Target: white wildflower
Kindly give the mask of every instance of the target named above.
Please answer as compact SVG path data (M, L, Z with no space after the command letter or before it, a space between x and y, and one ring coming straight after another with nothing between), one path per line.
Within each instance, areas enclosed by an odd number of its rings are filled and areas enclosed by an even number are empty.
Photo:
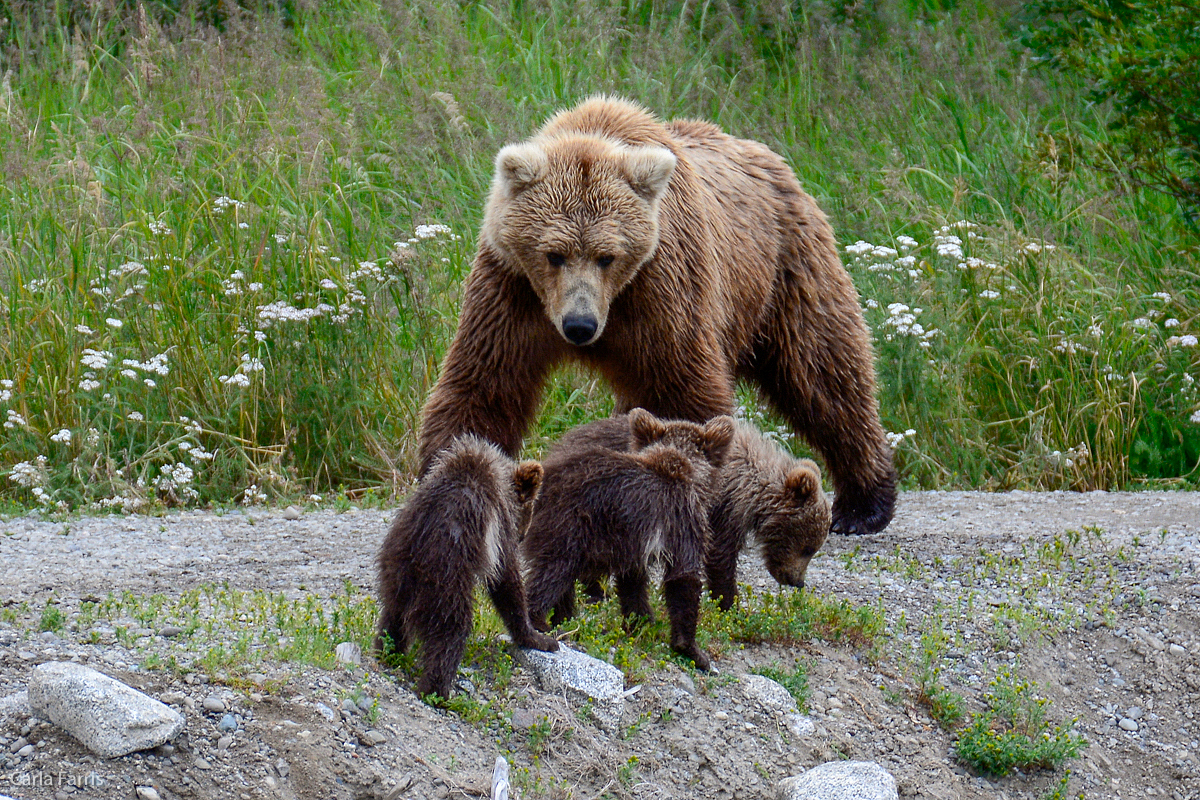
M91 328L84 324L80 324L75 326L74 330L79 333L86 335L94 335L95 331L91 329Z
M107 318L105 321L108 326L114 329L119 329L123 327L123 321L119 319L113 318Z
M985 290L979 293L979 297L985 299L994 299L1000 297L1000 292L993 290Z
M263 284L260 282L252 282L247 285L247 290L254 292L261 291L263 288Z
M874 249L874 245L859 239L855 244L846 246L845 251L856 256L872 251Z
M277 244L283 244L288 242L290 238L286 235L277 233L273 235L273 237Z
M866 307L872 309L876 309L880 306L877 301L873 299L867 299L865 303Z
M1173 318L1168 318L1164 323L1164 328L1170 328L1177 327L1180 323L1179 319Z
M241 355L241 363L238 370L245 373L263 371L264 367L261 361L257 357L252 357L248 354Z
M124 369L119 372L123 376L132 379L136 379L138 376L136 372L131 369Z
M1088 333L1092 336L1096 338L1100 338L1104 335L1104 331L1099 323L1093 323L1088 329Z
M12 409L7 409L7 418L4 424L4 428L9 429L13 429L18 426L24 427L28 424L24 417Z
M337 284L332 280L327 278L322 280L319 284L320 288L328 290L335 290L339 288Z
M1171 295L1166 292L1156 292L1151 295L1152 298L1158 299L1166 303L1171 303Z
M1198 341L1195 335L1188 334L1179 338L1179 345L1183 347L1192 347L1196 346Z
M1128 324L1132 327L1140 329L1145 329L1153 327L1153 323L1152 320L1146 317L1141 317L1133 320Z
M69 444L72 438L72 434L69 429L63 428L56 433L49 437L51 441L63 444Z
M146 378L142 381L147 387L152 388L156 388L156 382L152 379Z
M239 222L238 224L238 228L241 229L247 229L250 227L249 223L245 222Z
M217 211L222 213L231 207L238 210L244 207L244 203L223 195L213 199L213 204Z
M127 416L128 420L137 422L145 420L144 416L141 412L135 411L131 411Z
M150 222L148 227L152 234L165 236L171 234L172 230L165 222L156 219Z
M892 449L896 449L903 441L915 435L916 431L913 429L908 429L902 433L896 432L886 432L885 437L888 441Z
M1192 413L1190 418L1190 422L1200 424L1200 409L1199 409Z
M251 505L265 502L269 498L256 484L252 484L244 491L243 502L244 505Z
M451 234L451 229L447 226L443 224L431 224L427 225L418 225L415 230L415 236L419 239L427 239L432 238L440 234Z
M250 380L244 373L236 373L230 376L224 375L219 375L219 381L223 384L231 386L246 387L250 386Z
M90 447L95 447L100 443L101 435L97 428L89 428L84 438L84 444Z
M906 235L901 235L896 237L895 242L904 250L908 250L918 246L918 242L913 238Z
M908 255L898 259L894 262L895 266L906 269L914 266L917 260L915 256Z

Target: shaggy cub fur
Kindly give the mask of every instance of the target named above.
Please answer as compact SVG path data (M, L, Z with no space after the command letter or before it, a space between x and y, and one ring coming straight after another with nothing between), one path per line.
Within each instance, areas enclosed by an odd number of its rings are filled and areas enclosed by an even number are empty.
M542 466L536 462L515 463L492 444L475 436L458 437L439 455L415 492L396 516L378 557L381 612L376 645L382 654L387 636L396 652L404 652L414 637L422 641L422 673L417 689L422 696L434 693L447 699L471 629L475 582L482 580L516 645L551 651L558 649L556 640L535 631L530 624L517 556L522 514L535 497L542 479Z
M826 541L832 518L830 502L822 489L820 469L812 460L794 458L763 437L753 425L739 421L719 481L720 487L710 513L712 532L706 563L710 592L723 610L728 610L737 598L736 570L738 554L751 540L758 546L768 571L781 584L803 587L808 563Z
M563 440L544 461L545 477L523 546L531 618L535 627L546 630L545 614L553 607L556 624L574 614L574 585L577 578L591 579L614 573L623 615L653 616L647 590L649 565L656 559L664 561L663 592L670 620L672 647L707 671L711 660L694 643L708 532L707 511L712 499L713 479L723 461L734 430L731 417L716 417L704 426L686 422L664 422L637 408L623 420L629 447L606 447L589 437L587 425L573 437ZM592 423L603 431L609 420Z
M736 570L738 554L750 543L756 544L771 575L782 584L803 587L808 563L826 540L832 515L829 500L822 488L820 468L809 459L795 459L764 438L755 426L739 420L715 484L709 507L710 537L706 557L706 569L710 592L727 611L736 599ZM622 415L575 428L563 436L558 447L569 451L600 447L627 453L633 446L629 423ZM597 579L588 581L587 593L595 598L603 595Z

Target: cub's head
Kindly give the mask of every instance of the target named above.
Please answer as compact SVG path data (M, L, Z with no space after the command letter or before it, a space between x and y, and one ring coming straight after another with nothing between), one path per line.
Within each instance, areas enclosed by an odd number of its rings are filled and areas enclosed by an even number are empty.
M659 238L658 209L676 165L676 157L666 148L655 146L628 146L603 136L571 133L537 138L503 148L496 157L494 177L481 234L482 240L522 270L539 296L549 320L566 340L576 346L590 345L603 335L612 301L655 253Z
M802 587L809 562L825 542L832 522L831 505L821 486L820 471L816 464L806 458L796 462L780 484L770 487L762 521L758 528L756 535L765 564L773 577L781 584Z
M632 452L648 454L669 449L678 453L689 464L685 475L682 468L675 469L680 478L691 478L707 486L713 482L724 463L734 435L734 420L727 416L719 416L702 425L686 421L661 420L641 408L635 408L629 414Z

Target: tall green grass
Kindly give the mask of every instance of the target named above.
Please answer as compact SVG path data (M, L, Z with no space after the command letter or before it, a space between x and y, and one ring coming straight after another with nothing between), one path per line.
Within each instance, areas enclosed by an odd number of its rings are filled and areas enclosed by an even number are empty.
M663 116L699 116L778 149L831 217L876 335L882 413L909 486L1118 488L1141 482L1189 485L1200 458L1197 252L1167 199L1120 183L1086 163L1106 138L1106 109L1090 107L1069 82L1034 70L1013 46L1005 7L988 3L839 5L767 10L746 4L325 2L227 14L216 29L161 4L1 3L0 108L0 381L0 469L9 473L0 493L17 503L77 507L239 501L407 482L413 469L418 415L452 331L496 149L529 134L549 113L596 91L636 98ZM556 377L530 442L534 454L565 428L612 408L603 384L572 370Z

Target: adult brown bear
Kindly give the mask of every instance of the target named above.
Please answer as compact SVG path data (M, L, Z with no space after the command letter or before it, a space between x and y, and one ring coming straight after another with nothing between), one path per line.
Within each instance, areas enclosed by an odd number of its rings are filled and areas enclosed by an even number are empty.
M707 122L686 120L663 123L639 106L617 98L595 97L552 118L532 139L500 150L473 267L467 279L458 328L422 417L420 473L459 433L478 433L515 455L540 402L542 386L551 369L570 358L604 375L616 394L620 412L640 406L659 417L702 421L733 411L735 380L749 378L825 461L836 491L832 530L851 534L881 531L893 517L895 495L893 457L878 417L872 348L855 289L840 261L827 219L779 156L757 142L733 138Z

